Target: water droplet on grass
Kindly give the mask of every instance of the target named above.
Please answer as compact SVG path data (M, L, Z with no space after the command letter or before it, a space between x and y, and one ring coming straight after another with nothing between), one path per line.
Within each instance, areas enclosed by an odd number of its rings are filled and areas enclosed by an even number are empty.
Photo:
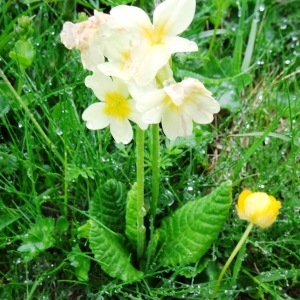
M56 129L57 136L58 134L59 136L62 135L63 132L62 131L58 126Z
M281 25L280 28L281 30L285 30L287 27L287 23L286 25L285 23Z
M26 93L32 92L31 91L31 90L25 83L22 87L23 91Z
M67 87L65 90L66 93L68 94L72 94L73 89L71 87Z
M270 142L270 137L266 137L264 140L265 145L268 145Z

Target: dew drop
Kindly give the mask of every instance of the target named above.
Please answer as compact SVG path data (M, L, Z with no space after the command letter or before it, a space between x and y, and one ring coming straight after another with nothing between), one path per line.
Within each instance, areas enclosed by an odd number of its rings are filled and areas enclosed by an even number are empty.
M62 135L63 132L62 131L58 126L56 129L57 136L58 134L59 136Z
M263 12L265 9L265 5L264 4L260 4L259 9L259 11Z
M264 140L265 145L268 145L270 142L270 137L266 137Z
M287 23L286 25L285 23L281 25L280 28L281 30L285 30L287 27Z
M70 87L67 87L65 90L66 93L68 94L72 94L72 90L74 90Z

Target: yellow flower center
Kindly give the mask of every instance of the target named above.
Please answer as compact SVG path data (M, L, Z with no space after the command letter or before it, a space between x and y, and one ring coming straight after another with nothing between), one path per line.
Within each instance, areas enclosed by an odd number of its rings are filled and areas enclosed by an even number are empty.
M151 45L156 45L161 44L163 43L163 39L165 36L166 35L165 30L163 26L158 26L154 28L144 28L144 32L147 39L150 41Z
M105 96L105 100L106 106L105 104L104 112L106 115L114 117L123 119L128 117L131 112L131 109L128 101L124 96L119 93L115 91L111 92L108 92Z

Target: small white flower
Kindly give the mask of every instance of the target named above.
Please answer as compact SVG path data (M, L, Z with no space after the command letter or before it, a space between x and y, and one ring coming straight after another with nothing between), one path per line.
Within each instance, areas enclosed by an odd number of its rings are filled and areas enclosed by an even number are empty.
M142 94L142 88L137 86L131 86L130 91L137 103L137 108L142 114L142 119L149 124L153 124L161 122L164 133L169 139L173 140L180 136L188 136L192 134L193 126L193 121L199 124L207 124L213 121L213 114L219 112L220 106L218 102L211 96L211 92L207 90L201 82L192 78L187 78L181 82L171 84L160 89L155 89L149 86L146 94Z
M93 75L87 77L85 81L86 86L91 88L96 96L102 102L98 102L91 105L84 111L82 116L83 120L87 122L86 125L88 129L95 130L102 129L110 125L110 131L116 142L127 144L133 139L133 132L132 127L129 121L130 120L136 123L140 128L144 130L147 128L147 124L141 119L141 114L136 110L134 101L130 97L127 86L120 79L116 78L111 79L110 77L106 76L98 71L93 73Z

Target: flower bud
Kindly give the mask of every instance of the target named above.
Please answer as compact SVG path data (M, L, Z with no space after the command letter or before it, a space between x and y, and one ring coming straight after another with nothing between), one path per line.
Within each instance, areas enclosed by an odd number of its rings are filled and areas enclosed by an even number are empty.
M267 194L263 192L253 192L249 190L245 190L240 194L236 208L238 213L239 219L246 220L262 228L265 228L273 224L279 212L281 206L281 202L276 200L274 197Z

